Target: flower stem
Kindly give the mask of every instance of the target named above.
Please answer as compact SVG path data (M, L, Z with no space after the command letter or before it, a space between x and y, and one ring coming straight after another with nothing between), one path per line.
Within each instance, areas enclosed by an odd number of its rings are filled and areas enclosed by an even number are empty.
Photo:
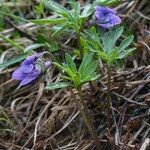
M76 31L77 39L78 48L80 51L81 59L83 56L83 49L82 51L81 46L80 35L80 31L76 30L78 31Z
M74 94L74 98L76 99L77 106L78 104L78 110L79 108L82 117L86 126L87 126L88 130L92 137L96 145L96 150L101 150L101 146L99 141L97 133L94 127L93 122L91 118L88 113L88 111L83 100L83 97L82 92L80 87L78 90L78 94L80 98L81 102L80 104L75 97L74 93L71 88L71 92L73 96Z
M107 81L107 98L106 96L107 100L107 105L106 103L107 111L106 125L108 129L110 126L110 103L111 99L110 95L111 81L111 65L108 65L107 68L107 76L108 74Z

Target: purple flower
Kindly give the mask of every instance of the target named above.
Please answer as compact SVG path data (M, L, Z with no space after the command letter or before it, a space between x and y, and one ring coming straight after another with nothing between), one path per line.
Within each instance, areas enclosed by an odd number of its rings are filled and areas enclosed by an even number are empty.
M14 71L12 75L12 79L18 80L21 81L19 85L19 87L23 86L29 83L37 78L38 78L38 77L42 72L43 67L48 68L51 64L50 60L43 63L44 66L38 62L43 62L39 60L42 60L42 57L44 53L37 53L27 57L22 63L20 67Z
M121 19L120 18L117 14L115 10L112 9L107 7L97 6L96 9L95 14L96 20L96 24L102 28L105 29L109 29L116 25L120 24L121 23Z

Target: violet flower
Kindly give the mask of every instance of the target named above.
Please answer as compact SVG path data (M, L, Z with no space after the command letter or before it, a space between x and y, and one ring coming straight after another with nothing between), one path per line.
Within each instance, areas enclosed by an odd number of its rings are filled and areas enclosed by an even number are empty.
M121 23L121 19L120 18L117 14L115 10L108 7L97 6L96 9L95 14L96 20L96 24L99 26L104 29L109 29L115 26L116 25L120 24Z
M22 63L20 67L14 71L12 75L12 79L18 80L21 81L19 85L19 87L23 86L29 83L39 77L39 76L42 72L44 66L45 68L45 69L49 67L50 67L51 63L50 61L47 61L42 64L45 66L40 65L39 62L43 62L39 60L42 60L42 57L44 53L36 53L32 55L27 57Z

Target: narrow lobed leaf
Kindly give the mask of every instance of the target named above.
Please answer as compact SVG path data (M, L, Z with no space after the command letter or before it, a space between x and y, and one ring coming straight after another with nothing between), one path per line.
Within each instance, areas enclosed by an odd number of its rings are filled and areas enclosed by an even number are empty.
M131 35L130 36L124 39L121 43L118 49L119 49L119 52L121 52L125 50L131 43L133 41L134 37L135 36Z
M30 20L30 21L36 24L54 24L63 23L68 20L64 18L46 18L48 19L44 19Z
M76 72L77 71L76 66L73 60L72 61L72 56L71 58L70 54L66 53L65 56L66 62L69 68L74 72Z
M63 88L70 86L70 84L66 82L59 82L55 83L52 83L46 86L45 89L47 90L51 90Z

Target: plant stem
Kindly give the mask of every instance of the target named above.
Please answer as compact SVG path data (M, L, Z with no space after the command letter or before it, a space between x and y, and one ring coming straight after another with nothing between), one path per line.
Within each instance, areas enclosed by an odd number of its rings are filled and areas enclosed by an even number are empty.
M107 110L107 112L106 125L108 129L110 126L110 103L111 99L110 95L111 81L111 65L108 64L107 67L107 76L108 74L107 81L107 105L106 103Z
M77 36L77 40L78 48L80 51L81 59L83 56L83 50L81 48L80 35L80 31L77 30L76 32Z
M97 133L94 127L93 122L89 114L88 113L87 107L85 105L82 93L81 88L78 89L78 94L80 97L81 103L83 107L83 109L81 109L81 114L88 129L96 145L96 150L101 150L101 147Z

